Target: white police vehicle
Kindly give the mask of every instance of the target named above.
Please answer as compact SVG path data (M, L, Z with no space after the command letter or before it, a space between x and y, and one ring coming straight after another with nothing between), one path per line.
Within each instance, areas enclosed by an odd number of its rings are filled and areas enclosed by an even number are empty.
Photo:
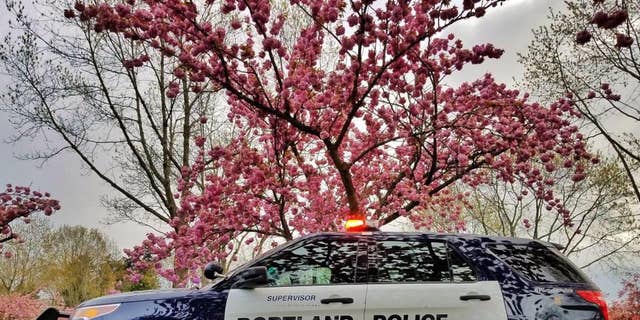
M313 234L286 243L225 276L220 277L211 285L201 289L161 290L112 295L93 299L80 305L71 319L130 320L171 320L186 319L209 320L518 320L608 320L607 307L598 288L551 244L532 240L459 234L401 233L367 231L359 232ZM215 278L215 273L222 269L211 263L205 272L208 277ZM55 319L58 311L48 310L38 319ZM355 222L356 226L363 227L363 222Z

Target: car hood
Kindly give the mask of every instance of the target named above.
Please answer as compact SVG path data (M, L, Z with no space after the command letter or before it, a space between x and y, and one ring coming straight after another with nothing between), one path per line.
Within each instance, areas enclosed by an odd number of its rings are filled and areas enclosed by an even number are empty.
M197 292L197 289L165 289L163 290L149 290L116 294L104 296L89 300L78 306L79 307L83 307L99 305L123 303L132 302L154 300L162 300L183 297L195 292Z

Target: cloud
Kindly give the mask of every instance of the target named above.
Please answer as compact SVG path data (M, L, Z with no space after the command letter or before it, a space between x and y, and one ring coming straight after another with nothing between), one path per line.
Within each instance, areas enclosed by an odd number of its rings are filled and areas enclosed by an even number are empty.
M532 39L531 30L545 24L549 8L556 10L564 8L564 2L555 0L519 0L515 1L508 1L505 5L490 9L482 19L471 19L453 27L447 30L462 40L466 47L471 47L476 44L491 43L498 48L504 49L505 53L500 60L489 60L480 65L467 67L458 75L449 80L454 83L474 80L486 73L492 73L498 82L513 84L513 79L521 78L524 69L517 61L517 54L525 52Z

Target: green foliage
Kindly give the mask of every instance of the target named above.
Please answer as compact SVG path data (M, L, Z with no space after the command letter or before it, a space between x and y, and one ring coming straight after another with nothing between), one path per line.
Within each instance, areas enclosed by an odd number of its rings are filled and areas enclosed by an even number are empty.
M129 279L127 270L131 264L125 259L121 259L116 261L113 261L111 265L113 274L116 275L116 289L123 292L146 290L155 289L159 287L159 278L154 269L150 269L146 270L140 274L141 276L138 282L134 282Z
M21 222L13 223L12 227L16 233L20 233L24 243L10 242L4 244L6 251L11 253L11 259L0 258L0 295L10 295L12 294L23 295L32 293L41 287L41 280L45 254L43 246L44 236L51 231L51 224L43 217L36 217L28 224Z
M127 276L128 262L122 257L109 238L98 230L77 226L64 226L54 230L50 223L43 218L33 219L30 224L17 224L13 227L24 236L25 243L6 244L6 249L12 253L11 259L0 258L0 295L30 295L41 292L55 300L58 296L65 307L74 307L82 301L117 291L129 291L155 289L159 286L158 276L152 269L143 274L139 283L132 283Z
M48 257L47 272L43 279L49 287L59 293L62 297L66 306L74 306L85 300L105 294L108 290L113 290L116 279L111 269L111 264L118 254L115 247L106 236L96 229L89 229L79 226L64 226L47 235L44 242L44 249Z

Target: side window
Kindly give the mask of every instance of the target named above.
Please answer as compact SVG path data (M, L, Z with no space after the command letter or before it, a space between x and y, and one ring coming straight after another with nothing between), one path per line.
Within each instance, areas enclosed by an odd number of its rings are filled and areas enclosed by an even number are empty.
M445 242L437 241L406 241L389 240L377 242L377 268L373 282L395 283L402 282L453 282L476 281L476 276L472 268L454 251Z
M490 251L516 271L520 273L528 279L538 282L551 283L588 283L587 278L567 259L556 253L551 249L535 244L525 245L503 244L493 244L489 246Z
M449 260L451 273L453 282L470 282L477 281L477 277L474 270L456 251L449 247Z
M284 250L257 263L266 267L270 286L324 285L329 284L341 284L354 283L358 246L357 241L323 239L318 241L314 239Z
M395 282L450 281L448 266L446 244L440 242L392 241L382 241L378 243L377 248L378 261L377 282Z

